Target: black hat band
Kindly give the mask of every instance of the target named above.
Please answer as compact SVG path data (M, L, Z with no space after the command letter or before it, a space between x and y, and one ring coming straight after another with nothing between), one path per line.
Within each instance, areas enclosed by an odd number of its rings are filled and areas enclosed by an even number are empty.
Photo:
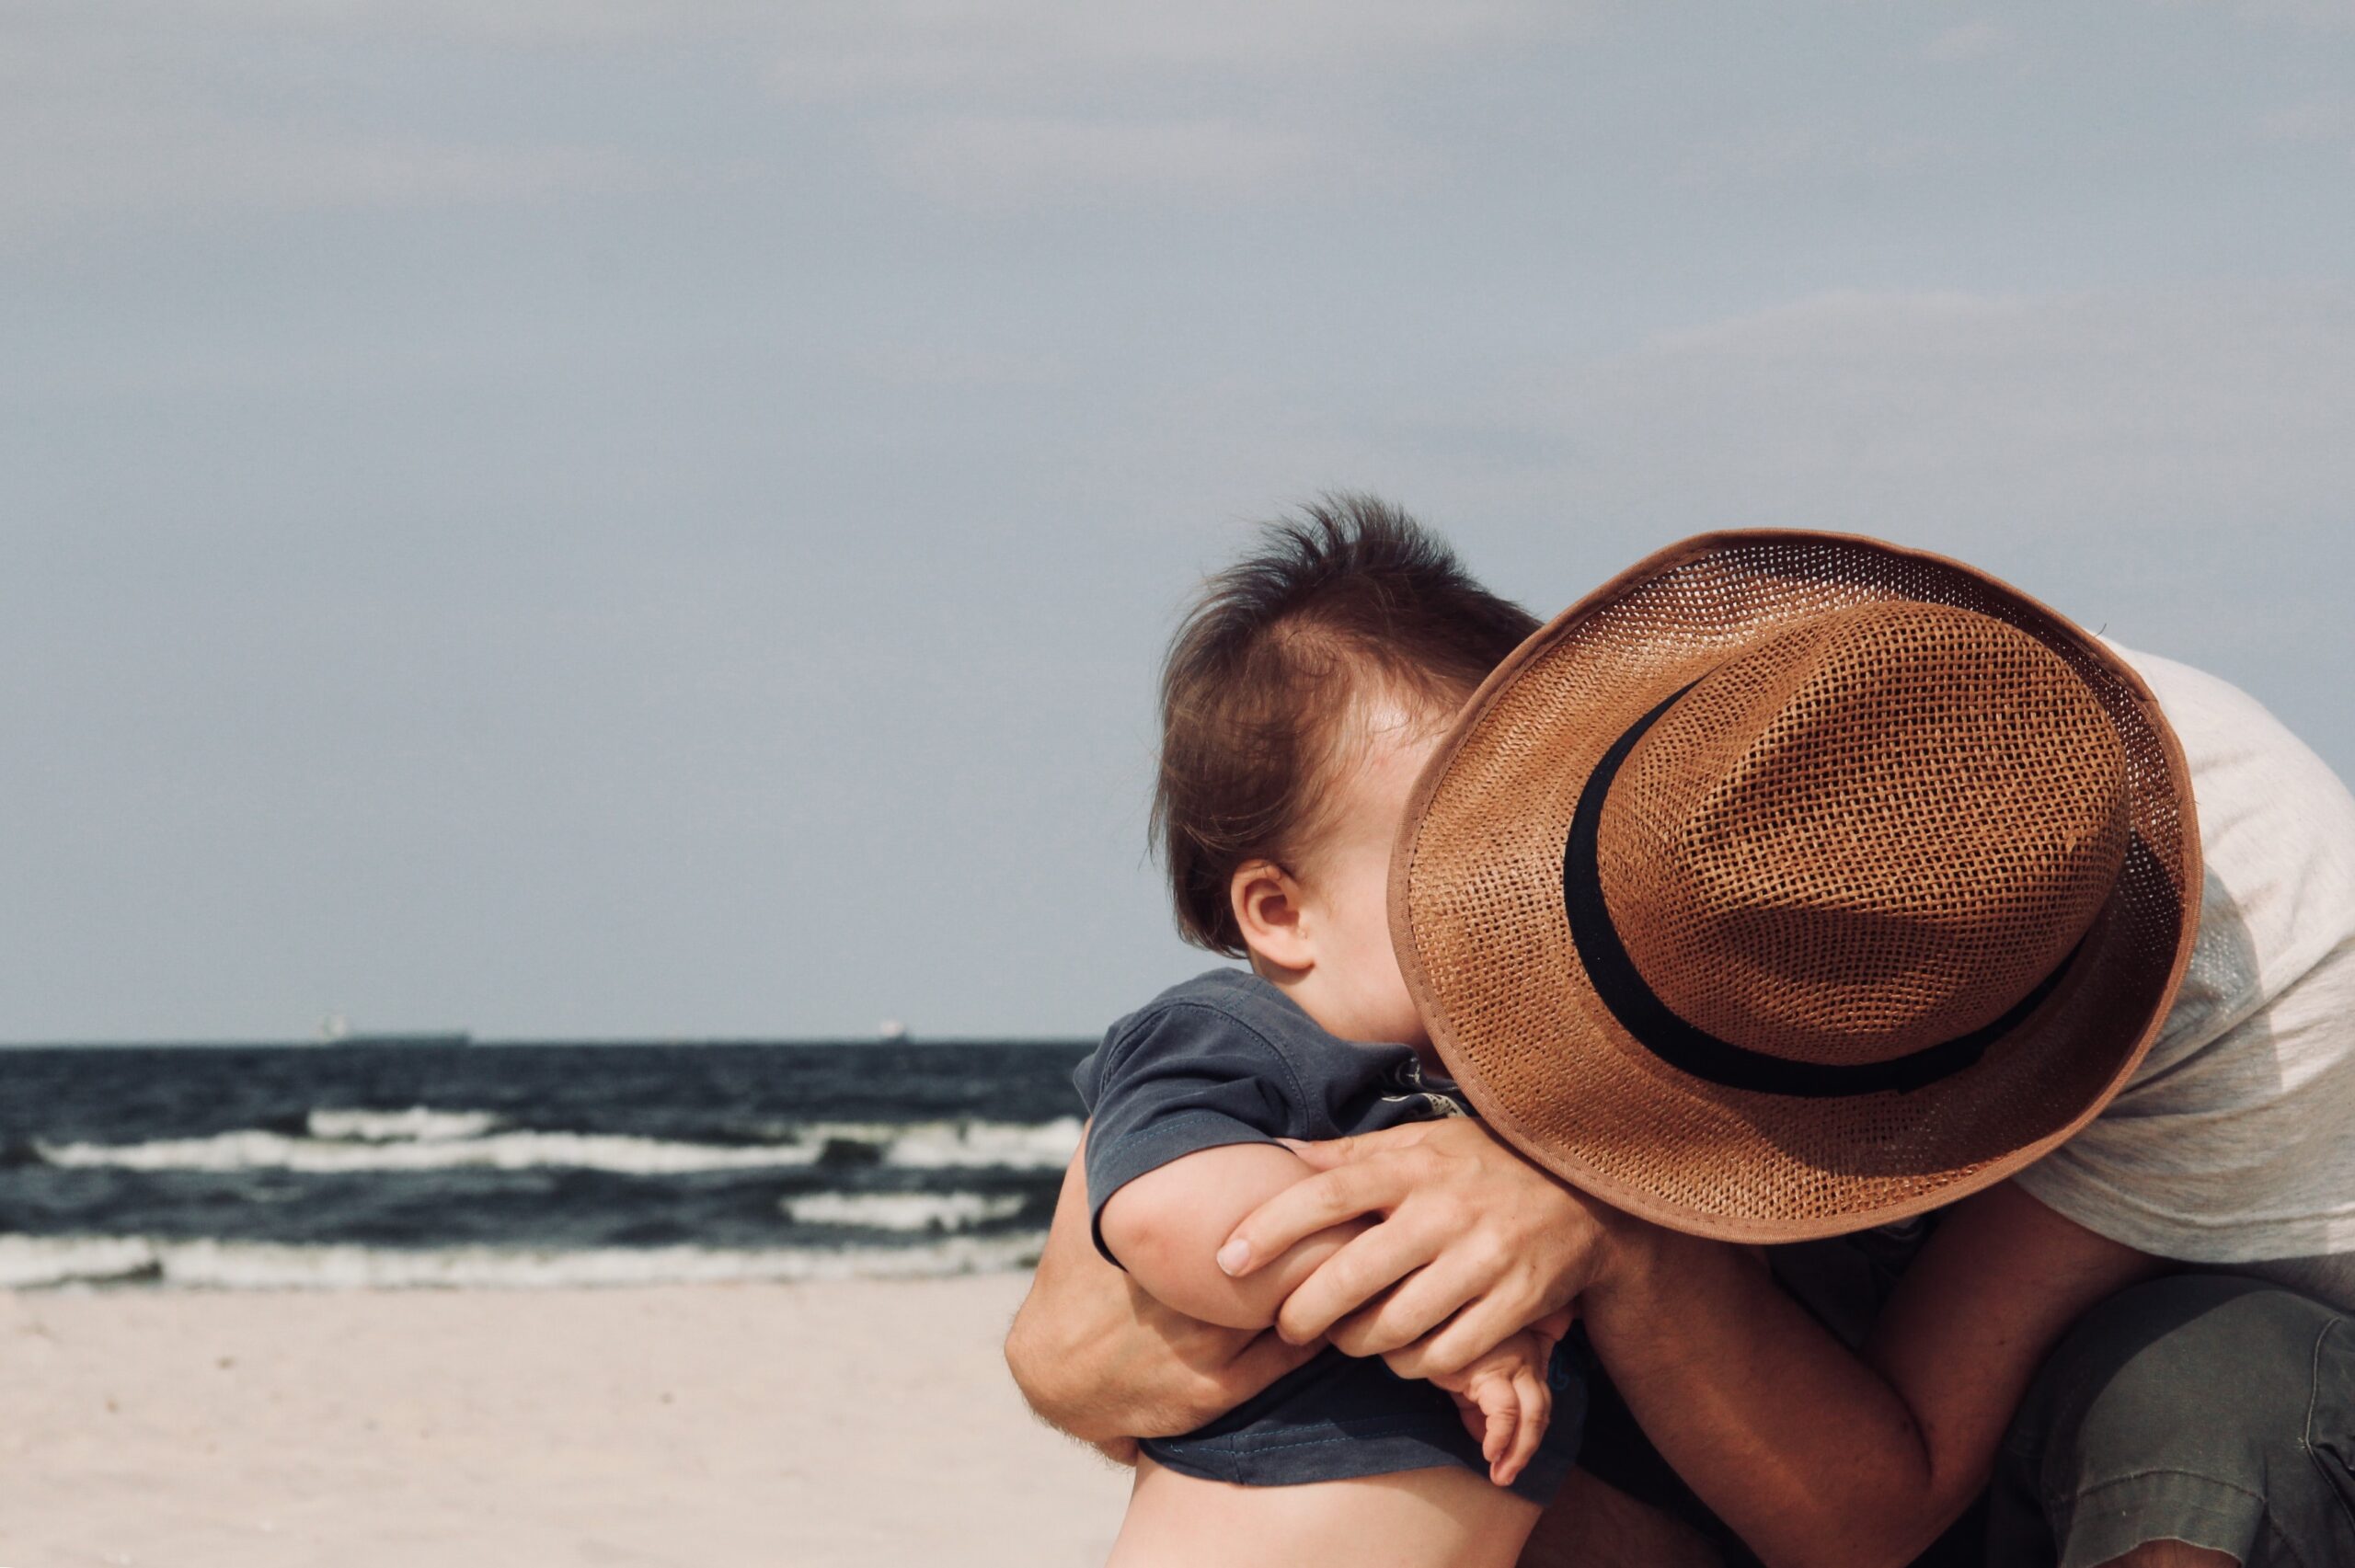
M1635 722L1601 757L1584 785L1570 827L1563 860L1564 901L1571 935L1589 983L1624 1030L1659 1059L1685 1073L1727 1088L1809 1098L1831 1098L1915 1090L1952 1076L1975 1064L1990 1047L2023 1023L2051 996L2085 944L2082 938L2050 973L1999 1018L1969 1033L1887 1060L1855 1065L1807 1062L1754 1051L1718 1038L1676 1014L1643 979L1614 927L1600 882L1596 849L1604 801L1616 773L1643 736L1697 681L1678 690Z

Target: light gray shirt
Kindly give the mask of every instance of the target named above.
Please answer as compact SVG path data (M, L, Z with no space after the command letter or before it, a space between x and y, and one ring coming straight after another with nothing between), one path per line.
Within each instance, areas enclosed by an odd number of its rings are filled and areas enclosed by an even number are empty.
M2159 1256L2265 1276L2355 1310L2355 799L2333 772L2257 702L2228 683L2180 663L2116 647L2150 685L2187 752L2205 867L2199 937L2184 982L2150 1054L2120 1094L2074 1138L2015 1179L2047 1206L2099 1233Z

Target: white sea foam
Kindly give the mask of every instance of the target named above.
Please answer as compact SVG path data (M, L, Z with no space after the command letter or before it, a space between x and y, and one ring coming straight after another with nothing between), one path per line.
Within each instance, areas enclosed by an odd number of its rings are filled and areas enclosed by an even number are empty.
M496 1128L496 1118L483 1119L479 1134L459 1130L462 1118L484 1114L413 1108L400 1113L313 1113L312 1132L322 1132L321 1117L378 1117L375 1122L329 1120L327 1128L375 1127L379 1137L355 1130L341 1136L299 1136L246 1128L208 1137L125 1144L36 1142L40 1159L54 1166L224 1172L259 1169L329 1173L480 1168L510 1171L563 1167L654 1175L810 1166L829 1156L908 1168L1056 1168L1067 1162L1079 1139L1080 1122L1070 1116L1041 1124L957 1120L910 1124L810 1124L783 1142L750 1145L708 1144L620 1135Z
M510 1171L557 1167L650 1174L808 1165L819 1150L803 1145L735 1147L681 1143L620 1135L511 1131L477 1138L409 1142L323 1140L257 1130L240 1130L198 1139L157 1140L134 1144L35 1144L40 1156L51 1165L155 1171L181 1170L222 1172L268 1168L317 1173L483 1168Z
M0 1288L33 1288L135 1283L202 1289L531 1288L936 1276L994 1271L1028 1265L1043 1238L1028 1234L982 1238L950 1236L926 1244L836 1250L726 1250L687 1247L549 1251L470 1247L413 1250L136 1238L0 1236Z
M480 1138L500 1125L500 1118L492 1113L475 1111L442 1111L419 1104L397 1111L357 1109L314 1109L306 1118L307 1131L313 1139L380 1142L443 1142Z
M37 1288L71 1282L103 1283L155 1276L157 1262L155 1248L144 1239L106 1237L38 1237L0 1234L0 1288Z
M1082 1127L1077 1116L1065 1116L1048 1123L1033 1124L972 1121L918 1124L893 1129L887 1163L921 1168L974 1167L1060 1168L1069 1162L1078 1144Z
M824 1192L781 1199L779 1207L797 1223L860 1227L899 1231L955 1230L987 1221L1009 1218L1019 1211L1027 1199L1021 1195L987 1195L967 1192L941 1193L856 1193Z

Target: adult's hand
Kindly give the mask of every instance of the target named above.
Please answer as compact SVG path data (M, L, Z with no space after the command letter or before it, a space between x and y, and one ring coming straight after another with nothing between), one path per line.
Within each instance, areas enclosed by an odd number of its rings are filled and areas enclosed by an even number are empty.
M1493 1139L1475 1120L1450 1118L1297 1148L1321 1172L1269 1199L1238 1225L1218 1256L1230 1274L1245 1275L1304 1238L1354 1218L1379 1214L1383 1221L1345 1244L1293 1291L1279 1312L1278 1331L1295 1343L1325 1338L1353 1356L1381 1355L1405 1377L1451 1376L1525 1325L1564 1308L1611 1264L1618 1237L1638 1223L1567 1187Z
M1083 1146L1065 1176L1051 1231L1029 1292L1005 1345L1009 1368L1032 1409L1046 1422L1124 1460L1133 1456L1133 1438L1189 1432L1260 1391L1322 1349L1322 1342L1289 1343L1273 1333L1206 1324L1164 1306L1098 1254L1089 1234Z

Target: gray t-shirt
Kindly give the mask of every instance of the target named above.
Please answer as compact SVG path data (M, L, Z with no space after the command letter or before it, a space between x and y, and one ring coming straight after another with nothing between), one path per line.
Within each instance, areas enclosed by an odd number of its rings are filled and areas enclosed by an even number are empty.
M1223 1145L1332 1139L1469 1111L1452 1082L1425 1073L1411 1046L1344 1041L1323 1029L1273 984L1249 972L1218 968L1181 983L1112 1025L1102 1045L1074 1070L1074 1082L1090 1115L1086 1162L1091 1224L1097 1225L1104 1204L1121 1185L1189 1153Z
M2167 659L2115 648L2149 683L2187 752L2205 864L2200 934L2184 982L2151 1052L2123 1092L2074 1138L2015 1179L2047 1206L2103 1235L2159 1256L2267 1276L2355 1310L2355 799L2330 769L2252 698L2221 680Z

